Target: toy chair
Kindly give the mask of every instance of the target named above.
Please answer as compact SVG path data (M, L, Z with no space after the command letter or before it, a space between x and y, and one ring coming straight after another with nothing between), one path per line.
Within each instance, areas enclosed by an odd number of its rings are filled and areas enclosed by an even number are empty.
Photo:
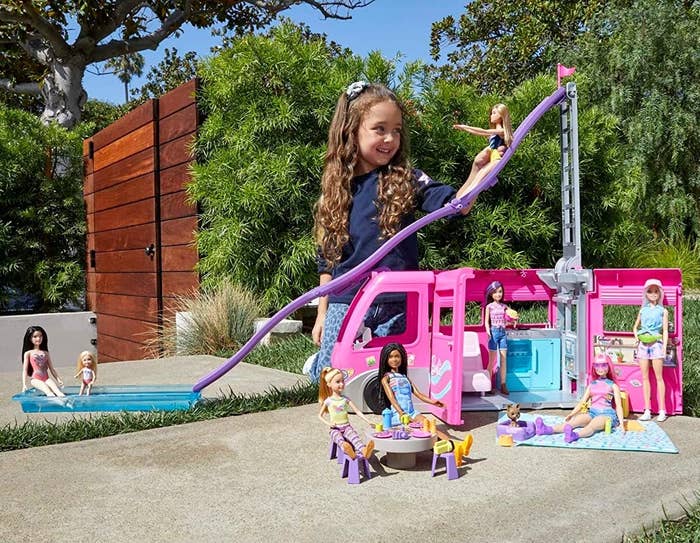
M484 369L481 354L477 333L475 332L465 331L463 343L463 392L481 392L482 394L491 390L492 386L491 378L486 369Z
M341 478L348 478L348 484L360 484L360 462L366 479L371 479L369 464L368 460L364 457L358 456L352 460L348 456L344 456L343 468Z
M339 447L331 438L329 449L329 459L337 459L337 464L342 464L345 457L345 453L341 447Z
M457 479L459 476L455 454L454 452L449 452L440 454L436 453L433 453L432 468L432 477L434 477L438 458L444 459L446 464L447 479L450 480Z

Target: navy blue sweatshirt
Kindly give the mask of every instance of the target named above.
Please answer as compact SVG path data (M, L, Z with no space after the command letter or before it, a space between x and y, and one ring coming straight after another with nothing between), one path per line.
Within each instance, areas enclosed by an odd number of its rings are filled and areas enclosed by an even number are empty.
M327 261L318 254L318 273L331 273L333 279L337 278L361 263L378 249L385 240L380 240L381 231L379 226L377 198L378 180L377 169L368 173L354 178L351 185L352 197L349 214L349 241L343 248L341 259L332 269ZM420 170L414 170L414 181L416 185L416 206L423 211L430 212L437 210L453 198L456 192L453 187L436 182ZM384 257L374 268L387 268L393 271L418 270L418 247L417 234L415 233L404 240ZM341 293L331 294L328 302L350 304L362 283L355 283ZM405 215L401 223L401 229L415 221L413 213Z

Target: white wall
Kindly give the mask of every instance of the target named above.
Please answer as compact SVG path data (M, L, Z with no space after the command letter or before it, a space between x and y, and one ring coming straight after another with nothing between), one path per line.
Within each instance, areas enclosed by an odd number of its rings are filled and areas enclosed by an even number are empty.
M21 353L24 334L29 326L41 326L46 331L48 338L48 345L54 365L58 367L75 366L79 352L86 350L96 353L96 347L90 341L97 338L96 324L89 322L96 317L93 312L72 312L70 313L53 313L5 316L0 316L0 372L17 372L18 384L21 377Z

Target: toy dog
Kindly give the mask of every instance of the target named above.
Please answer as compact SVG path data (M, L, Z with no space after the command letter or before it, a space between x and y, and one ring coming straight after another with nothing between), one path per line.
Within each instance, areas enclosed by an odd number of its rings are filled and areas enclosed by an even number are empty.
M511 426L515 427L519 427L518 420L520 417L520 409L519 404L510 404L506 406L506 414L511 421Z

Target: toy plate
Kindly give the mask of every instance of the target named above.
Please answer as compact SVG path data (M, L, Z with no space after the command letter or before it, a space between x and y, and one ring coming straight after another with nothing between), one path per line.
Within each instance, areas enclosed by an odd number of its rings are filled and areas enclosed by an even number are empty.
M382 431L384 432L376 432L372 434L373 436L374 437L379 439L390 438L392 437L392 432L386 431Z
M412 437L418 438L422 438L431 437L431 433L429 432L424 431L420 430L416 430L411 433Z
M421 422L412 422L407 425L411 428L422 429L423 426Z

